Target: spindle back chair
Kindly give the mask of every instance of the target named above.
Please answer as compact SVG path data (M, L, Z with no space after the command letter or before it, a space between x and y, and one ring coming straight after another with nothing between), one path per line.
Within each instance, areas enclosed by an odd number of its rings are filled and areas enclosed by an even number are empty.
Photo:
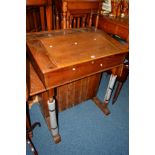
M35 31L35 32L39 31L52 30L52 5L51 0L26 0L26 32Z
M91 27L92 25L92 18L94 14L96 17L96 21L94 26L97 28L99 19L99 15L101 7L101 1L99 0L76 0L78 1L72 0L62 0L61 5L62 6L61 10L61 14L59 17L60 12L60 7L59 9L55 8L57 9L55 10L59 10L59 12L56 12L56 29L59 29L60 27L58 24L61 23L61 30L62 29L74 28L78 28ZM55 6L57 7L57 5Z

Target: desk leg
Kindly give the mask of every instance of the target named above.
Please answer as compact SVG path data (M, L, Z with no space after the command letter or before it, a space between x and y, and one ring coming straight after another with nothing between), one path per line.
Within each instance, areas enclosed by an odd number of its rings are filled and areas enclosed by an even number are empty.
M94 102L102 112L106 115L110 114L110 112L107 106L104 105L102 101L100 101L98 97L94 97L93 100Z
M116 80L117 75L115 75L111 74L107 89L105 95L103 103L102 101L101 101L96 97L93 98L93 100L95 103L105 115L109 115L110 114L110 110L108 109L108 105L110 98L113 88L114 84Z
M42 111L46 120L49 130L50 130L53 137L55 143L59 143L61 140L61 136L59 135L57 122L56 115L55 105L55 101L53 97L54 95L54 91L52 90L48 90L50 91L47 91L43 93L42 92L41 101L40 100L41 104Z
M61 138L58 131L58 128L56 116L55 103L55 99L51 98L50 98L48 102L49 113L50 117L49 116L50 120L49 119L51 128L50 129L55 142L55 143L59 143L61 140Z
M108 105L112 92L114 86L117 76L118 75L115 75L111 74L110 78L107 89L105 95L103 103L103 106L106 108Z

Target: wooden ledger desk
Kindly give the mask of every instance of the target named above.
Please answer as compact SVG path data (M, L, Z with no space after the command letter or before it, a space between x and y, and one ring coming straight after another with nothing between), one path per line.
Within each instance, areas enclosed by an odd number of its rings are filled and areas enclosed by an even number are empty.
M50 120L50 111L47 105L49 102L53 102L55 94L54 88L76 80L96 74L110 69L119 70L121 69L124 61L124 59L128 52L128 49L124 48L125 47L112 38L107 35L107 34L100 30L96 30L87 28L83 28L79 29L72 29L56 31L47 32L27 33L27 51L31 62L34 68L42 82L46 90L48 97L46 97L46 103L44 99L43 106L43 112L47 121L49 128L53 128L52 122L48 120ZM103 112L108 110L108 108L104 106L103 109L101 103L99 106ZM49 100L47 103L47 99Z

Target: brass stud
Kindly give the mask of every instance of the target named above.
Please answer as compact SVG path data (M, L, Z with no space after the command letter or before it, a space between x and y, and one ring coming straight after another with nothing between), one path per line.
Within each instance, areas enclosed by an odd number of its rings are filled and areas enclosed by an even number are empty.
M95 59L95 55L91 55L92 60L94 57Z

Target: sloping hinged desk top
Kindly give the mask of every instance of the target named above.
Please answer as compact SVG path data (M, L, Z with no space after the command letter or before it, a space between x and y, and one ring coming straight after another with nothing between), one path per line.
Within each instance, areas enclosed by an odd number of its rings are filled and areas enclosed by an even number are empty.
M28 33L27 36L27 47L30 58L34 67L43 83L47 89L53 88L60 85L82 78L93 74L107 70L111 68L116 67L122 64L127 53L128 53L128 49L116 41L100 30L95 31L92 29L84 28L86 29L74 29L55 31L48 32Z

